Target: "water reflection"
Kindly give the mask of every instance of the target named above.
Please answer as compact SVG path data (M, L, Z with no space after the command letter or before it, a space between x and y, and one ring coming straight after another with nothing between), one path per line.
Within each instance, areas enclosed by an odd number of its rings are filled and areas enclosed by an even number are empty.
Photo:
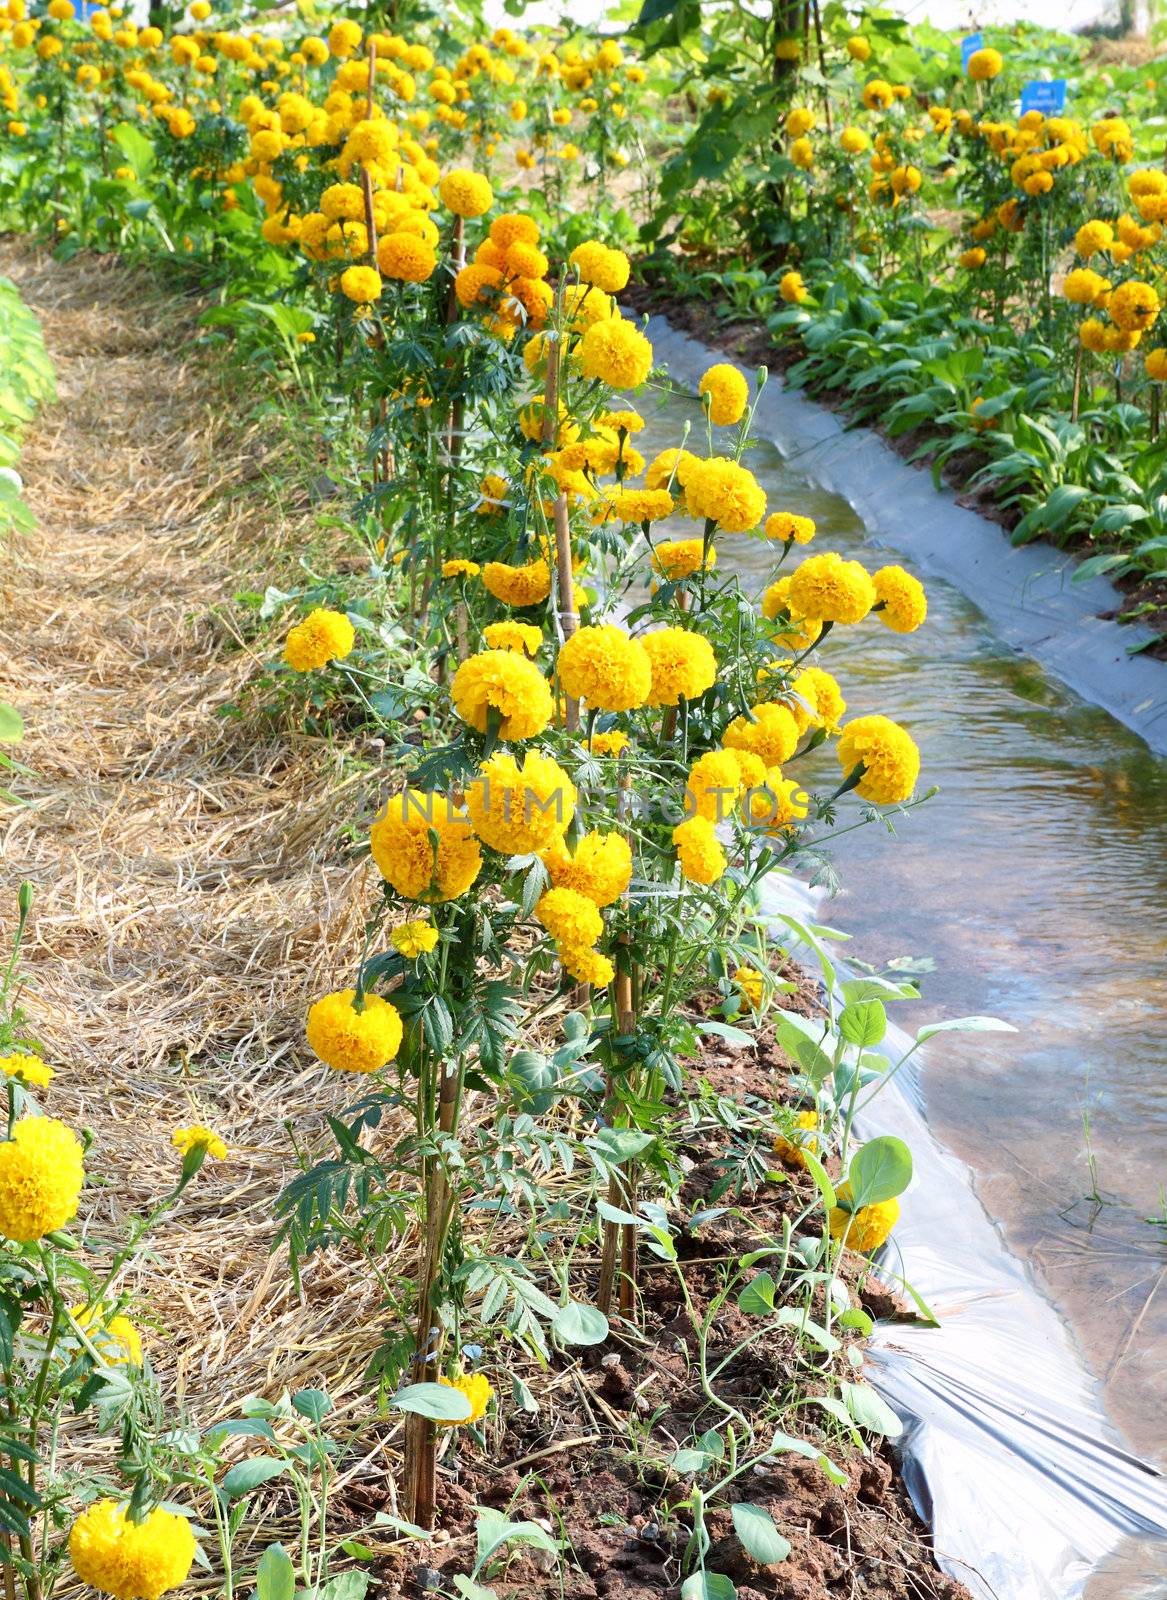
M840 679L851 715L880 711L904 723L922 748L921 785L940 784L941 793L888 837L873 826L839 840L836 855L845 889L826 915L854 938L853 953L875 964L897 955L930 955L938 965L905 1023L971 1012L999 1013L1021 1029L1020 1035L958 1036L931 1051L926 1087L930 1117L943 1139L973 1166L984 1202L1015 1250L1031 1260L1075 1329L1088 1361L1106 1385L1109 1407L1138 1452L1167 1466L1167 1234L1143 1220L1163 1208L1167 1164L1167 765L1104 712L1083 704L1031 661L1012 654L973 605L940 581L929 581L929 618L920 633L902 638L872 621L833 632L823 663ZM818 522L817 549L833 548L877 567L896 557L865 542L866 532L846 502L810 487L767 446L748 457L774 509L798 510ZM720 570L735 566L758 593L772 575L773 547L747 538L719 538ZM677 442L686 417L702 432L700 411L688 400L673 400L648 423L646 453ZM838 781L833 755L824 755L817 770L808 763L799 773L810 786Z

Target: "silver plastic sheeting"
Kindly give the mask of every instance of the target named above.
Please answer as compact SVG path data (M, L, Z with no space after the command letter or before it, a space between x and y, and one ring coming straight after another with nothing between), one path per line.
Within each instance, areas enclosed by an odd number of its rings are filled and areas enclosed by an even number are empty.
M939 1320L940 1326L880 1324L871 1340L868 1376L906 1425L898 1447L906 1485L918 1511L931 1528L939 1564L984 1600L1073 1600L1094 1570L1129 1536L1167 1539L1167 1478L1128 1453L1106 1416L1097 1383L1084 1368L1065 1326L1021 1262L1011 1254L977 1198L968 1167L939 1144L924 1117L919 1077L911 1071L933 1040L874 1099L856 1128L863 1140L891 1132L911 1147L915 1174L885 1259L892 1272L910 1282ZM818 921L820 897L793 879L771 880L765 896L765 910ZM913 1039L891 1023L881 1050L896 1062L910 1049ZM1159 1559L1167 1594L1167 1543ZM840 981L853 975L838 962ZM806 969L817 975L817 958Z

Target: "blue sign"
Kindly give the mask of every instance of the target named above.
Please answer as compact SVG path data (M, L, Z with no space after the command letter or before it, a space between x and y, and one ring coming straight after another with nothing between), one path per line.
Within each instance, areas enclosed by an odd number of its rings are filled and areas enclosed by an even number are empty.
M1038 111L1045 115L1060 114L1065 108L1067 88L1066 80L1062 79L1053 80L1035 80L1023 85L1021 97L1021 116L1031 111Z
M970 57L983 48L983 36L981 32L977 32L961 39L961 48L962 70L967 73Z

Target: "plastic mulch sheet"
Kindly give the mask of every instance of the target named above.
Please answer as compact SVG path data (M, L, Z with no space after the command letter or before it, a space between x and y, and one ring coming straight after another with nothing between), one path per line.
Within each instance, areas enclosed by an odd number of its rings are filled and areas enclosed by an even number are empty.
M861 1139L892 1132L909 1143L915 1174L884 1261L890 1273L908 1280L939 1320L940 1326L881 1323L871 1341L867 1375L905 1423L899 1450L906 1485L920 1514L931 1527L940 1565L977 1594L995 1600L1073 1600L1095 1568L1129 1536L1167 1539L1167 1478L1128 1453L1105 1414L1097 1384L1080 1361L1067 1329L1024 1265L1009 1252L974 1191L969 1168L938 1144L923 1114L919 1077L908 1075L921 1053L868 1106L858 1129ZM817 921L817 896L792 879L773 881L765 909ZM909 1036L891 1024L882 1050L895 1062L912 1046ZM924 1048L935 1067L942 1034ZM1161 1558L1167 1584L1166 1543Z

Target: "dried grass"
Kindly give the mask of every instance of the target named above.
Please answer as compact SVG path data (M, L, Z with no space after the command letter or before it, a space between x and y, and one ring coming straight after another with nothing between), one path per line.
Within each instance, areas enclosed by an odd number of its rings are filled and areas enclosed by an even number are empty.
M149 1345L168 1392L203 1426L232 1413L243 1395L316 1382L351 1407L365 1407L360 1376L378 1335L377 1287L323 1255L310 1266L300 1304L282 1262L271 1257L272 1202L294 1169L282 1123L344 1105L353 1086L326 1075L301 1044L306 1005L352 966L361 930L363 868L345 859L336 831L366 797L342 750L295 733L216 715L255 671L253 655L215 621L212 610L252 578L263 582L312 531L309 515L275 512L264 482L265 433L223 403L221 372L188 352L199 307L173 299L142 272L86 257L64 266L8 244L0 262L41 318L58 374L60 400L28 435L22 468L39 531L1 550L3 609L0 696L19 704L27 723L25 803L0 814L0 932L10 933L19 881L36 884L23 1000L49 1058L62 1068L51 1092L51 1110L97 1136L89 1168L109 1183L89 1192L82 1230L94 1245L170 1189L178 1168L169 1133L192 1119L213 1124L233 1147L229 1163L204 1168L179 1214L163 1226L129 1282L161 1324Z

